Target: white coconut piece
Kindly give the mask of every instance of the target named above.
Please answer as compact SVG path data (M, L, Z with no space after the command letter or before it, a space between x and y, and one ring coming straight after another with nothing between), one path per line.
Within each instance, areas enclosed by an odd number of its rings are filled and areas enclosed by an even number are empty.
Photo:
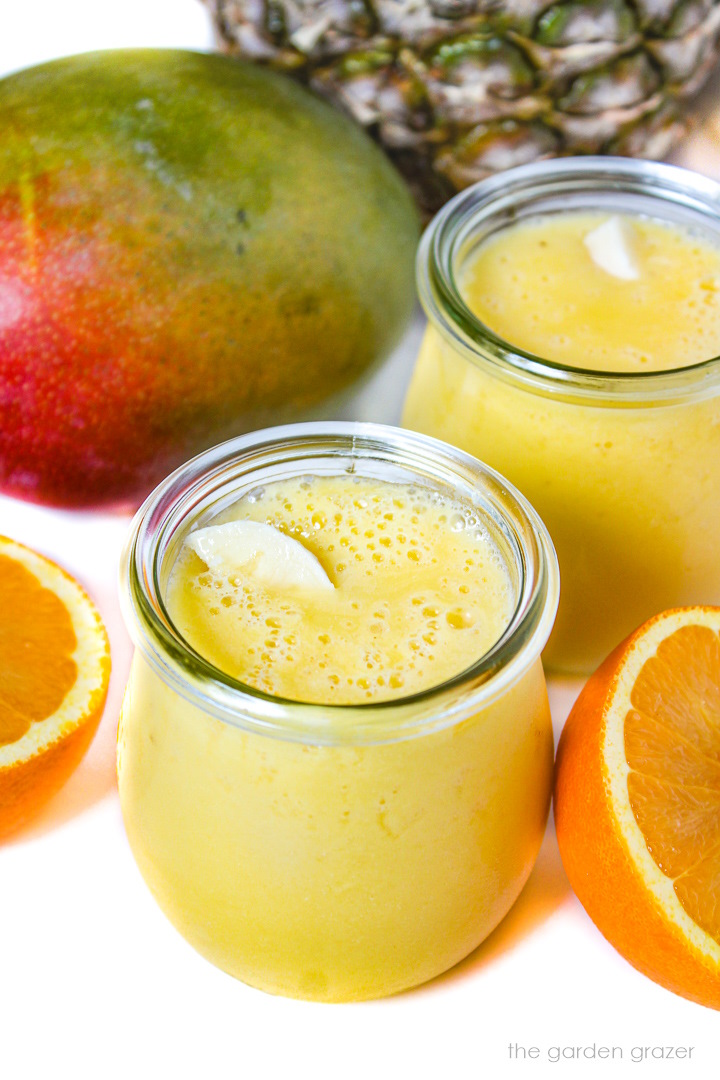
M637 280L640 276L640 272L633 256L625 223L617 216L612 216L584 236L584 243L596 265L612 276L624 280Z
M334 589L333 585L316 556L299 542L270 525L248 520L240 520L198 529L189 535L185 542L211 570L224 576L240 573L246 574L258 581L275 588L297 587L321 589Z

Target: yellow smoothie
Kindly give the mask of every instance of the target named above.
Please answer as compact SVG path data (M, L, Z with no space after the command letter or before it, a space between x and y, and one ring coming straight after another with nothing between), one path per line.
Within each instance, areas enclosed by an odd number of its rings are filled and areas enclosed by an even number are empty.
M458 289L471 311L490 329L515 346L558 364L595 371L637 373L683 368L720 354L720 247L680 227L624 214L570 213L534 218L502 230L483 243L461 272ZM593 259L587 239L608 223L615 227L609 243L620 242L630 259L630 277L620 277Z
M653 613L676 605L720 602L720 561L717 556L717 532L720 521L720 380L699 390L682 386L683 371L674 376L676 390L648 385L647 375L689 368L720 354L720 247L697 232L674 224L627 214L560 211L506 226L475 246L455 270L457 293L477 321L475 342L449 332L454 321L440 305L427 302L430 320L404 408L404 425L452 441L506 475L535 505L549 529L558 554L563 586L557 622L544 656L547 664L556 669L581 672L593 669L618 642ZM554 372L546 362L577 371ZM512 359L513 348L529 354Z
M254 986L288 996L334 1001L383 996L427 980L461 960L489 933L511 906L530 872L545 828L554 750L539 646L504 676L443 685L478 662L505 632L518 604L518 579L495 526L479 508L428 487L350 475L316 476L303 474L255 487L187 532L166 577L164 605L175 630L192 650L248 690L238 694L238 723L219 718L209 703L160 676L150 654L138 648L123 705L118 751L119 788L127 832L137 863L161 907L189 941L212 962ZM262 551L236 566L226 560L212 568L199 556L197 538L234 523L261 523L297 543L318 562L325 580L277 583ZM253 692L268 695L267 732L252 722Z
M166 605L176 627L195 649L226 673L270 695L319 704L357 704L406 696L440 684L468 668L496 642L509 623L514 604L512 584L503 558L472 508L430 491L369 479L332 477L296 478L264 487L261 494L242 499L214 523L243 520L264 522L296 540L317 557L334 588L286 587L258 580L251 566L213 573L188 545L183 548L170 578Z

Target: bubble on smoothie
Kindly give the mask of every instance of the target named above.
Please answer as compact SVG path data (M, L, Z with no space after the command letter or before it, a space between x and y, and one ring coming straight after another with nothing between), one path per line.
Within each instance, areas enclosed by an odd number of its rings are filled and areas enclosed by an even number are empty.
M278 586L276 577L265 577L222 560L203 562L204 545L185 546L171 576L167 599L171 616L192 646L225 672L268 694L306 701L347 704L393 699L438 685L476 663L504 632L514 607L514 592L507 565L476 507L420 485L406 486L360 477L304 477L265 484L262 499L242 498L222 511L208 529L254 524L273 531L317 561L336 588L294 590Z

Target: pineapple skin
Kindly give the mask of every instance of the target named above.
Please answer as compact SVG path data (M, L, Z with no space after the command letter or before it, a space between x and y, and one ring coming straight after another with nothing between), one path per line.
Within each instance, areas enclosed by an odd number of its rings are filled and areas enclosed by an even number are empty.
M538 0L206 0L223 50L287 71L336 104L377 137L410 183L422 211L429 215L458 190L500 170L553 156L596 152L662 159L685 130L684 105L699 91L717 64L720 38L720 0L568 0L554 3Z

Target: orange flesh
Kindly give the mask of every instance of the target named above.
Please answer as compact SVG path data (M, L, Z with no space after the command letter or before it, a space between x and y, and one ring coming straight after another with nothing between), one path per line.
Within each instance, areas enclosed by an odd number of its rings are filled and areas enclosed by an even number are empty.
M689 624L666 638L642 668L631 693L632 708L625 718L625 755L631 771L628 777L628 791L632 810L650 853L660 870L674 881L674 891L687 914L716 941L720 944L720 636L708 627Z
M54 593L42 586L36 577L16 560L0 554L0 610L3 614L0 629L0 747L16 742L28 731L33 723L44 720L58 709L77 677L77 668L72 656L77 644L70 614L64 604Z

